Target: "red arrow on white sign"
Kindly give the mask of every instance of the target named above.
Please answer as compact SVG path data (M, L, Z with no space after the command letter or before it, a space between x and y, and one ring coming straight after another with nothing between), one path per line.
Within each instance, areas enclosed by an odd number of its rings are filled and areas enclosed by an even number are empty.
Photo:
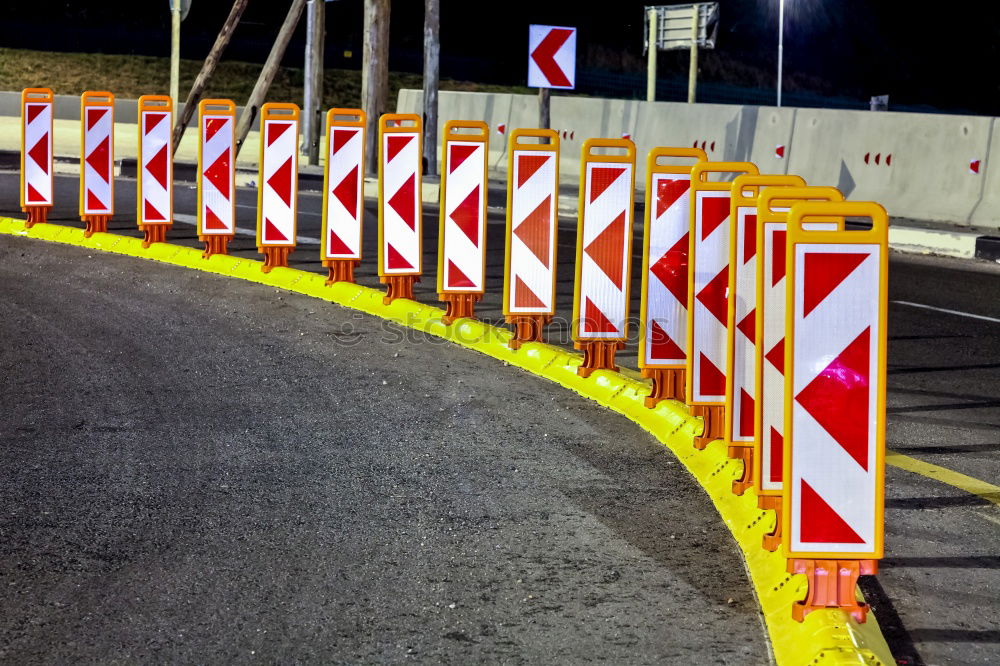
M570 89L575 88L576 28L539 25L529 25L528 87Z

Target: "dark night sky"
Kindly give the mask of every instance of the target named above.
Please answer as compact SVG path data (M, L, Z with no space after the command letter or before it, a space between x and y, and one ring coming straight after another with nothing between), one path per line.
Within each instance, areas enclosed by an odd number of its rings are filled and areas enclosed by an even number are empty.
M946 5L888 0L786 0L786 89L804 88L827 94L862 98L889 93L893 102L1000 115L1000 10L996 3L966 2L946 11ZM441 0L442 75L505 84L524 83L528 23L578 26L578 66L642 69L642 9L650 0L582 3L563 0L512 0L490 3ZM36 0L32 2L5 2L0 12L0 46L27 48L167 55L169 46L168 0ZM778 0L721 0L721 24L716 52L703 56L701 79L726 81L756 87L774 87ZM262 61L289 4L282 0L251 0L226 59ZM327 4L328 65L359 67L363 0L341 0ZM393 68L419 71L423 9L422 0L392 1L391 34ZM231 4L226 0L194 0L190 15L183 25L183 57L200 58L206 53ZM687 54L674 52L660 55L661 76L685 75ZM293 42L285 64L301 66L301 45ZM344 60L344 50L353 50L354 60Z

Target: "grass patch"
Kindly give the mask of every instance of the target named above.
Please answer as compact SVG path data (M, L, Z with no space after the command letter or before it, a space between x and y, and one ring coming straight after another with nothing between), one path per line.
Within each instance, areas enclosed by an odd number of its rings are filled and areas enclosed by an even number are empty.
M0 48L0 90L19 91L28 87L49 87L57 94L78 95L87 90L107 90L124 99L137 98L144 94L169 94L169 58L144 56L47 52ZM221 61L206 90L205 97L231 99L240 106L247 101L262 65L236 61ZM357 108L361 106L361 71L328 68L324 74L324 96L322 108L339 107ZM303 94L303 69L281 67L270 88L266 101L301 103ZM525 87L488 85L444 79L440 83L440 90L531 94L532 90ZM390 100L396 100L401 88L422 88L422 75L407 73L389 73ZM185 97L201 67L202 61L181 59L180 64L180 82L181 98Z

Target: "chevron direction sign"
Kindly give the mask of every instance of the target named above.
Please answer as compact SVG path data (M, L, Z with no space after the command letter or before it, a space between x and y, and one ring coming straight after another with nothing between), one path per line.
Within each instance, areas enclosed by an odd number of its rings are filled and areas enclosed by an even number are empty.
M555 308L555 278L559 168L559 139L556 131L516 129L511 133L508 172L507 243L504 295L504 314L508 316L525 315L552 315ZM540 138L546 143L532 143L525 139Z
M577 32L576 28L541 25L529 25L528 87L540 88L574 89L575 85L576 37Z
M53 95L51 90L44 88L27 88L22 93L22 138L20 202L22 210L28 207L53 205L53 174L52 145Z
M793 186L804 187L806 182L800 177L793 175L742 175L734 179L731 189L730 233L729 309L727 322L728 344L731 353L728 361L726 395L726 424L725 439L727 443L750 445L754 441L755 429L756 368L755 341L758 260L757 229L758 224L757 201L760 191L766 187L776 188Z
M727 327L730 244L731 182L707 180L710 173L757 174L757 168L748 162L706 162L695 166L691 177L692 215L689 266L689 311L688 316L687 401L688 405L725 406L726 372L729 356Z
M887 212L878 204L866 202L806 203L793 204L788 220L786 261L788 273L785 365L788 378L785 383L786 427L783 509L786 558L870 559L883 556L883 529L887 275ZM832 216L871 218L872 229L865 231L817 231L803 228L805 221Z
M582 148L581 201L578 229L573 328L574 340L624 341L627 336L632 229L633 221L635 149L632 141L620 139L588 139ZM596 154L595 148L607 153L609 148L620 154Z
M415 114L385 114L380 118L379 181L379 274L383 277L399 275L419 276L422 272L422 208L421 204L422 170L421 119Z
M758 269L756 277L755 343L755 447L753 480L759 496L781 496L782 486L785 428L785 376L784 371L787 273L785 260L788 209L792 204L804 201L839 202L844 196L834 187L782 187L762 189L757 198L757 227ZM812 222L807 224L815 230L843 230L843 221L832 220L825 222Z
M702 163L707 159L703 150L687 148L654 148L647 157L647 171L642 288L640 311L639 363L641 368L683 369L686 363L688 292L688 260L690 225L690 210L691 160ZM665 160L686 161L686 165L661 163Z
M86 91L81 96L81 153L80 176L80 202L79 209L81 217L92 216L111 216L114 211L114 173L113 169L114 149L114 97L112 93Z
M138 100L139 130L138 162L140 166L137 179L137 219L140 229L153 225L171 225L173 216L172 167L171 133L173 125L172 102L169 96L145 95Z
M259 169L257 236L257 245L261 252L266 247L294 247L296 243L297 196L298 184L298 140L299 110L296 104L278 103L267 103L261 109L261 149Z
M325 168L325 181L323 211L323 235L321 249L321 260L360 260L363 216L363 189L365 169L364 159L366 114L360 109L334 109L329 110L327 117L327 158Z
M437 289L439 293L484 293L485 276L486 158L488 147L488 126L480 121L448 121L444 127L441 194Z
M198 193L199 197L198 218L198 237L221 236L233 236L235 232L235 161L234 154L235 132L235 104L229 100L205 99L199 103L199 128L200 142L199 146Z

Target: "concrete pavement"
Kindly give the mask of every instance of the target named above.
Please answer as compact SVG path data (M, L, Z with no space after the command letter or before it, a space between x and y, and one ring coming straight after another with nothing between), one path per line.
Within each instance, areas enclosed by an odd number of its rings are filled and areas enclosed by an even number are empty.
M149 262L4 236L0 244L0 319L5 441L0 479L0 570L6 595L0 621L0 660L15 663L101 662L566 663L766 663L768 652L757 607L737 550L702 489L652 438L632 424L554 385L450 345L402 341L378 320L292 294Z

